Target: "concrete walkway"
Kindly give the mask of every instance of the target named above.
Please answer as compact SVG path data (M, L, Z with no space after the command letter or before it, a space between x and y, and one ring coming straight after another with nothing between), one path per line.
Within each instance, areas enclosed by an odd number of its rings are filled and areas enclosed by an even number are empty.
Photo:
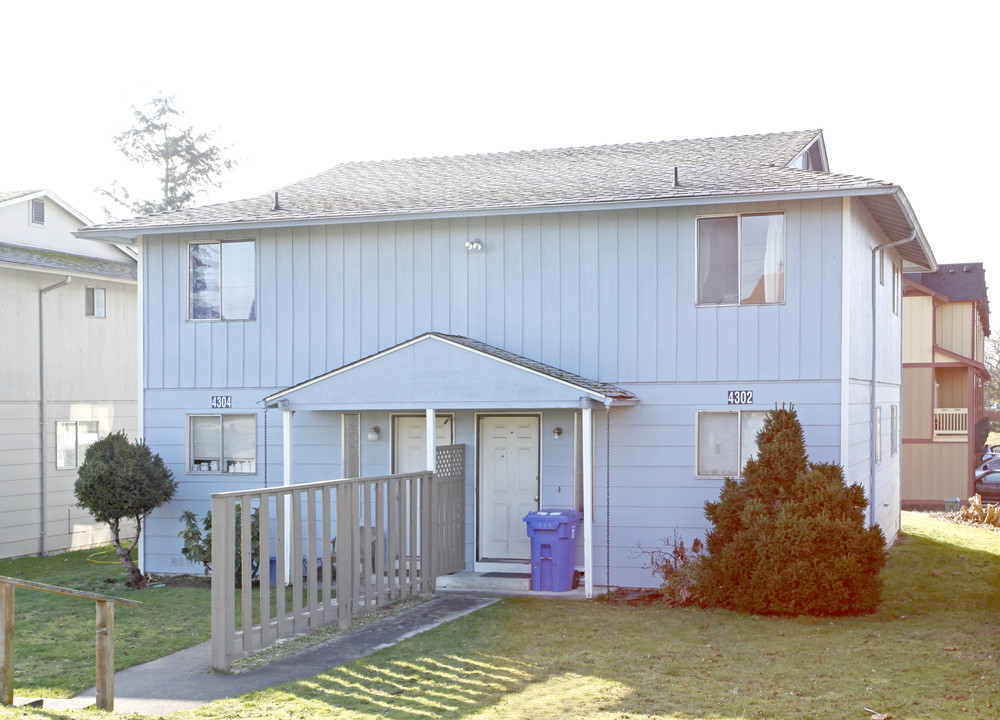
M215 674L211 672L211 643L204 643L156 660L119 671L115 676L115 711L155 715L194 708L214 700L231 697L285 683L309 678L327 670L350 662L495 602L496 598L456 594L436 595L428 601L339 636L302 652L252 671L236 675ZM96 689L92 688L74 698L66 700L44 699L43 710L71 710L93 705L96 700Z

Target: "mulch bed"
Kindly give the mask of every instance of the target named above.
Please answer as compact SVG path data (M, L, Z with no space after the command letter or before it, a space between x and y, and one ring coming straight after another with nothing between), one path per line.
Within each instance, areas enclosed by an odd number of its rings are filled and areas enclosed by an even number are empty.
M959 512L930 512L929 515L936 518L957 524L981 528L994 532L1000 532L1000 526L977 522L970 519L963 518Z

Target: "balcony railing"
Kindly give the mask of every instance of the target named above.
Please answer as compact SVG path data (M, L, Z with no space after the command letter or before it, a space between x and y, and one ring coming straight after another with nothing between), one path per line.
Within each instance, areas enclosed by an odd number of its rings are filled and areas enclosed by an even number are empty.
M968 430L968 410L964 408L939 408L934 410L934 431L935 437L944 437L967 436Z

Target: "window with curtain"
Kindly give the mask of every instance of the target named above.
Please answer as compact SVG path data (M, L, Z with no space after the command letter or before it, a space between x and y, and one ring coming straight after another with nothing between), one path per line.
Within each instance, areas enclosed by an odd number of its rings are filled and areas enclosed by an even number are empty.
M193 415L188 417L189 431L189 446L188 455L190 472L234 473L256 473L256 416L252 414L217 414L215 415Z
M766 411L702 411L697 413L697 426L696 430L697 446L696 475L708 477L739 477L747 460L757 454L757 435L763 426Z
M207 243L194 243L189 246L189 320L256 320L256 288L255 241L251 240L234 241Z
M698 303L703 305L768 304L784 302L785 231L783 213L761 213L699 218L697 222Z

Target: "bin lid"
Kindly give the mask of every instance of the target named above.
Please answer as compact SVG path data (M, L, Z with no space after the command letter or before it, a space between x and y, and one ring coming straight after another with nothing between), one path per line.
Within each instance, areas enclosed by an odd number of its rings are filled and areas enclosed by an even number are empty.
M556 509L549 509L529 512L523 519L527 523L564 523L582 520L583 514L581 511L569 509L564 510Z

